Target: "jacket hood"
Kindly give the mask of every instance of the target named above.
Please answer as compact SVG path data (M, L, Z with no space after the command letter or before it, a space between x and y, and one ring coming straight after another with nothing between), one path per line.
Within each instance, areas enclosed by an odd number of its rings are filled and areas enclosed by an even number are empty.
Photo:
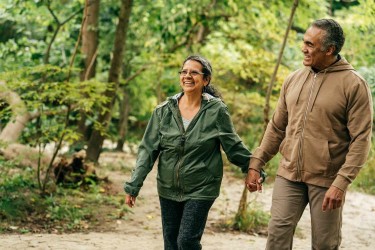
M168 97L168 100L172 100L178 102L178 101L182 96L185 93L181 92L174 95L175 96ZM213 99L215 99L215 97L207 93L202 93L202 99L208 101L208 102L212 100Z
M201 110L204 110L215 104L216 102L222 100L207 93L202 93L202 99ZM171 103L174 108L177 108L178 106L178 100L185 94L182 92L180 93L173 95L175 96L168 97L166 102L164 103Z

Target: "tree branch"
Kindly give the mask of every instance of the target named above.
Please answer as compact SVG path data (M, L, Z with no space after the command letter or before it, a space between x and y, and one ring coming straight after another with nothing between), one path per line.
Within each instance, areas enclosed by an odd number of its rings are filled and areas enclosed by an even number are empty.
M125 79L124 79L123 83L124 81L124 86L126 84L135 78L139 75L149 67L149 64L142 66L141 68L137 70L134 74L130 76Z
M51 39L47 47L47 49L45 53L43 61L45 65L49 63L49 57L52 45L55 40L60 29L60 28L74 17L84 9L82 8L74 13L65 20L62 22L61 23L51 7L51 1L48 1L46 5L47 8L50 13L55 21L57 25L57 26Z
M269 108L270 108L269 104L272 91L273 85L275 81L278 69L279 66L282 58L283 52L285 47L289 32L291 28L294 15L295 11L298 6L298 0L294 0L293 6L291 12L289 19L288 26L286 30L281 48L279 53L277 62L275 66L273 74L270 82L268 86L266 97L266 101L264 109L264 132L265 132L267 125L269 121Z
M76 55L78 51L78 46L79 46L82 35L82 33L85 21L86 21L87 14L88 0L86 0L85 3L84 12L84 16L82 20L80 29L79 33L75 46L74 50L69 67L68 75L67 80L68 81L69 81L71 73L71 71L75 58ZM81 10L82 12L82 9Z

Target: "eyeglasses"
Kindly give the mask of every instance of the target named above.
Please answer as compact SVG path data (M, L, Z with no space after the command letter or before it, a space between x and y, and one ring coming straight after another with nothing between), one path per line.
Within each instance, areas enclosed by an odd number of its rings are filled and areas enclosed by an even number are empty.
M186 76L190 73L191 76L194 77L200 75L204 75L204 73L196 71L190 71L190 72L186 70L183 70L179 71L180 76Z

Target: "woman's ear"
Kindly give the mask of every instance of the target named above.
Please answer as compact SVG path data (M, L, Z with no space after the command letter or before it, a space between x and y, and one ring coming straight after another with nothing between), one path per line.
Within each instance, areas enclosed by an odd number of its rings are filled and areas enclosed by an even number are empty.
M207 85L205 86L209 85L210 81L211 81L211 77L209 76L208 76L204 79L207 81Z

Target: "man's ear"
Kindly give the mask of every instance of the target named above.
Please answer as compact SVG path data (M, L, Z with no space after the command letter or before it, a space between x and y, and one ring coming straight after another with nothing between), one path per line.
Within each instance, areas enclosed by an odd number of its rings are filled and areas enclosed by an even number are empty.
M334 45L330 45L327 49L326 51L326 55L333 55L333 53L334 53L336 49Z

